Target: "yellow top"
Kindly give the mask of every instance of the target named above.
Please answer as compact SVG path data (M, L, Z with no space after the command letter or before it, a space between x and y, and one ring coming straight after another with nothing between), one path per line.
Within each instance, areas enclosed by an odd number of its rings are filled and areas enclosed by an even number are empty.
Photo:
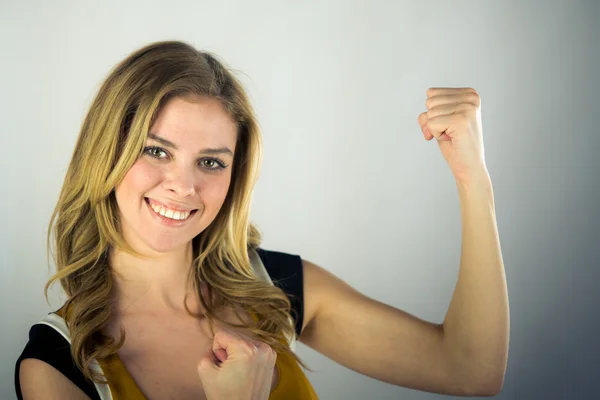
M311 384L297 362L291 355L285 354L278 354L276 361L276 365L279 375L279 380L269 397L269 400L319 400ZM116 354L108 358L99 362L102 369L107 380L114 400L146 400L146 398L137 385L117 355Z
M284 353L278 353L275 365L277 369L279 378L277 384L270 394L269 400L318 400L318 397L311 384L298 363L291 355ZM106 358L98 361L109 387L113 400L147 400L146 398L116 353ZM64 307L55 312L61 317L65 318L65 312ZM252 314L253 319L258 318Z

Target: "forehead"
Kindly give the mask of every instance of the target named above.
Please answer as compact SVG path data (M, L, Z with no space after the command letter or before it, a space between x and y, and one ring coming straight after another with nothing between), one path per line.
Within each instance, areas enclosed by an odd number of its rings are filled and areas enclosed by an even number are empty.
M168 101L159 112L156 119L151 127L150 132L184 147L192 146L191 150L196 150L197 145L228 146L233 150L237 137L237 125L230 116L220 101L214 98L202 97L175 97Z

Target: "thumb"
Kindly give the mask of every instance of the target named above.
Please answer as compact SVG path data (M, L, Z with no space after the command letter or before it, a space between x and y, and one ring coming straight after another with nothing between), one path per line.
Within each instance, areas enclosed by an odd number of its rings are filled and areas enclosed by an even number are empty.
M245 359L258 353L258 348L252 339L229 329L221 329L215 333L213 338L212 351L219 362L231 361Z
M225 349L217 348L212 351L213 354L216 358L218 366L219 365L226 360L227 360L228 356L227 352Z
M235 333L229 330L225 329L221 329L215 333L213 338L212 351L219 362L223 362L228 359L235 355L239 347L243 342L241 338Z

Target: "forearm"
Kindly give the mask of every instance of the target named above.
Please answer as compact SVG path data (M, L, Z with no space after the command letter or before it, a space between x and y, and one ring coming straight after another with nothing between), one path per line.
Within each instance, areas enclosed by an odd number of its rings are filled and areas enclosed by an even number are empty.
M484 174L469 184L457 183L460 202L462 222L462 248L458 281L444 323L444 345L460 377L473 384L476 390L496 392L502 384L506 368L509 338L509 310L506 280L496 220L492 185L488 174Z

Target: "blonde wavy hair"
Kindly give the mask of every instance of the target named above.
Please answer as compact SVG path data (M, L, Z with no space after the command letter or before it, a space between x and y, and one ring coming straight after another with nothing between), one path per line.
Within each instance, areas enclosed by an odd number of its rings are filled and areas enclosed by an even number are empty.
M52 254L57 270L47 283L44 290L47 300L49 287L58 280L68 296L63 308L72 339L71 350L76 365L89 380L105 383L90 367L94 359L100 360L118 352L125 340L123 328L118 341L101 332L112 316L114 282L108 256L110 247L137 254L125 241L120 233L119 211L113 190L142 153L149 129L166 102L175 97L200 96L218 99L239 127L230 188L222 207L212 223L192 241L194 261L190 276L212 330L215 319L231 327L247 328L279 353L291 354L304 368L308 369L289 347L288 338L295 334L290 301L282 290L258 278L251 267L248 251L260 245L260 235L249 219L252 191L258 175L262 152L260 131L251 105L241 84L214 54L196 49L188 43L177 41L163 41L150 44L130 54L111 71L94 99L84 120L48 230L48 249ZM216 313L222 306L245 311L255 315L254 321L237 325L221 319ZM207 287L206 293L199 289L202 285Z

